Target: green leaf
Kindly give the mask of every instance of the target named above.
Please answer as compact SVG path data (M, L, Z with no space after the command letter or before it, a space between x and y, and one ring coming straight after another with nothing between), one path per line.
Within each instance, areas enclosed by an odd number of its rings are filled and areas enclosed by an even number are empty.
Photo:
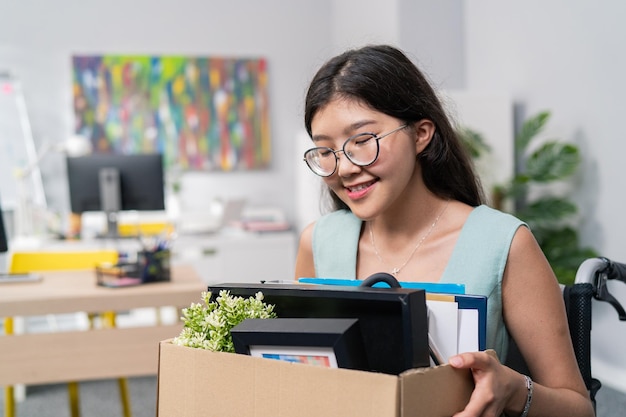
M520 152L527 148L532 139L541 131L547 122L550 116L550 111L543 111L525 121L515 139L516 150Z
M459 129L459 136L463 144L469 153L471 157L475 159L480 157L484 152L489 152L491 149L489 145L485 142L481 134L469 128L463 128Z
M184 326L179 336L175 337L173 342L178 345L217 351L234 352L234 346L230 330L235 326L247 318L257 318L264 319L276 317L273 305L263 303L263 295L260 291L253 297L246 298L231 296L228 291L222 289L215 301L210 301L211 296L209 292L202 292L201 295L204 305L197 303L191 303L190 307L182 310L183 314L182 320Z
M552 265L553 270L557 278L558 282L564 285L571 285L575 283L576 270L558 265Z
M544 253L549 258L557 258L561 257L563 253L574 250L578 247L578 235L576 230L568 226L560 228L537 227L532 229L534 234Z
M557 180L561 180L573 174L576 170L580 162L580 155L577 147L570 144L555 142L548 142L532 154L527 161L526 166L526 173L532 181L544 183Z
M553 197L545 197L531 203L516 213L519 218L533 224L548 224L558 222L576 213L577 209L576 205L571 202L561 198Z
M598 253L592 249L588 248L574 248L576 249L561 253L561 256L548 258L559 282L566 285L570 285L574 283L576 272L584 260L591 258L597 257Z
M565 284L569 284L573 283L577 270L584 260L598 256L597 252L590 248L579 248L578 232L569 226L559 229L540 228L537 232L533 231L540 245L560 283Z
M502 193L503 197L514 199L523 196L527 192L529 179L525 174L519 174L513 178L513 179L509 184L497 186L496 188L498 192Z

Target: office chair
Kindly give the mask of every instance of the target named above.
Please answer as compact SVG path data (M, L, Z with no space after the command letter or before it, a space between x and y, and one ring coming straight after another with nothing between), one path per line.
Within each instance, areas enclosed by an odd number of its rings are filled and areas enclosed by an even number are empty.
M106 262L114 264L118 259L118 252L114 250L79 250L81 251L53 252L15 252L11 254L9 270L12 273L26 273L42 271L92 270L96 264ZM68 389L70 416L75 417L80 417L78 382L68 382ZM125 417L130 417L131 413L127 382L126 378L118 378L123 413ZM5 387L5 417L15 417L14 387ZM101 315L104 327L115 327L115 315L111 312L106 312ZM5 333L9 335L14 332L13 318L5 318ZM90 316L90 323L93 323L94 316Z
M626 264L617 263L603 257L586 259L578 268L574 284L562 287L569 328L574 350L580 371L590 396L595 410L596 406L596 395L601 386L601 382L597 379L592 377L591 364L591 335L592 299L608 302L616 309L620 321L626 321L626 312L620 303L609 291L606 284L608 280L615 279L626 283ZM528 374L528 369L520 352L514 341L512 339L507 358L506 364L517 371Z

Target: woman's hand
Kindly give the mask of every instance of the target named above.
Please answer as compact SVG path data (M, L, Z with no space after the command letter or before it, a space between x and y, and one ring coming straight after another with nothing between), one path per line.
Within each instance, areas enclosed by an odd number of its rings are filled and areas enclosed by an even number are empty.
M515 404L514 409L518 409L517 403L518 401L520 414L525 400L525 395L522 399L524 379L522 375L501 364L493 351L486 352L475 352L456 355L449 359L449 363L452 367L470 369L474 378L475 387L469 402L464 410L454 415L454 417L500 417L505 410L511 411L511 403Z

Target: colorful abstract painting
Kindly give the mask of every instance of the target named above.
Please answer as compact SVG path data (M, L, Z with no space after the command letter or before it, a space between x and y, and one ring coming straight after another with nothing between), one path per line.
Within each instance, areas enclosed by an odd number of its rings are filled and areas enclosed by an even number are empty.
M262 169L269 166L271 154L270 139L267 66L265 59L161 56L82 55L73 57L73 90L75 117L75 132L91 139L94 152L127 153L163 152L166 165L186 170L241 170Z

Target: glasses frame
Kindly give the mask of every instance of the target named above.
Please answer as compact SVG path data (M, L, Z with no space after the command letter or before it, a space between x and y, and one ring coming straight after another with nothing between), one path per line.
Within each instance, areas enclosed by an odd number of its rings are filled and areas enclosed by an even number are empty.
M348 137L344 142L341 149L335 150L329 147L315 147L307 150L304 154L303 160L313 173L321 177L330 177L337 171L339 158L338 153L342 152L351 163L360 167L366 167L375 163L378 159L380 147L378 141L382 139L407 127L408 127L408 124L404 124L389 132L379 135L369 132L364 132ZM376 144L376 152L375 156L371 162L363 164L355 161L351 158L349 153L345 149L346 145L351 141L361 136L366 136L364 135L372 136ZM318 150L325 150L333 153L335 160L335 165L333 171L330 173L325 175L318 172L312 167L307 158L307 154Z

